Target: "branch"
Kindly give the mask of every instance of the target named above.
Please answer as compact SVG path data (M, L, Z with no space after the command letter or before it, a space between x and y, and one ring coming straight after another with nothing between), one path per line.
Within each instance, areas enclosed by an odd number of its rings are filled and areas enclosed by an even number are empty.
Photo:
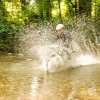
M73 3L71 0L68 0L72 5L75 9L76 5L74 4Z

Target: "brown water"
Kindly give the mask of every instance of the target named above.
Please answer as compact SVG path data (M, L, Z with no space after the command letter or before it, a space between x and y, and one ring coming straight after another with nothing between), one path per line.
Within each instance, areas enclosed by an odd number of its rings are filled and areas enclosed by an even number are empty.
M7 56L1 55L0 58L0 100L100 100L100 66L99 64L84 66L79 67L75 68L70 68L70 69L54 73L44 73L39 67L37 60L27 58L16 56Z

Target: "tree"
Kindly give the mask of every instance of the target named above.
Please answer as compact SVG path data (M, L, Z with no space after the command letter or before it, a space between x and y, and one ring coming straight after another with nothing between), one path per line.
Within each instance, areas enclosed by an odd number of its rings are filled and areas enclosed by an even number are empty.
M51 18L51 0L46 0L45 5L45 7L46 19L47 20L49 21Z
M77 0L75 0L75 2L74 4L71 0L67 0L71 3L72 7L72 9L73 7L75 11L75 15L77 15Z
M0 15L4 16L3 17L7 15L7 12L5 8L4 1L0 0Z
M27 7L28 3L26 0L20 0L21 4L21 7L23 11L26 10L26 5Z
M92 0L79 0L79 14L85 13L87 15L91 15L91 4Z
M61 23L62 21L61 9L60 2L62 1L58 0L58 4L59 10L59 19Z
M36 0L36 2L39 14L38 17L39 15L39 19L43 21L44 19L44 14L43 9L44 3L43 5L43 0Z

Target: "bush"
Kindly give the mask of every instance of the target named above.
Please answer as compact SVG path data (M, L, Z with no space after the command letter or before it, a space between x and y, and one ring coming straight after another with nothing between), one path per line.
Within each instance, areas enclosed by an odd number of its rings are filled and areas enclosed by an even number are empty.
M17 34L17 32L19 29L19 25L18 25L15 23L7 21L5 18L1 17L0 18L0 51L7 52L14 52L14 48L15 42L13 42L17 40L15 39Z

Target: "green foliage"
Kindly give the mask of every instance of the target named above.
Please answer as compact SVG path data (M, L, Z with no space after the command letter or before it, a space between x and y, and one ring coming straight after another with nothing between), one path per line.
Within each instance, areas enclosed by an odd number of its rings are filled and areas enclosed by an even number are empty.
M19 27L20 26L15 23L7 21L6 18L2 17L0 17L0 50L3 51L12 52L13 51L14 53L14 47L15 43L14 40L15 42L17 38L16 37L17 34L14 33L14 31L18 31ZM17 45L17 42L16 43Z
M32 4L30 4L30 1L32 0L0 0L0 50L5 51L15 51L15 45L19 44L18 43L18 41L19 35L20 35L18 31L19 31L20 27L22 27L27 24L32 23L37 23L41 24L40 22L42 22L42 24L46 23L52 23L54 26L60 22L59 19L59 9L58 0L37 0ZM73 18L75 20L78 18L77 14L81 14L79 12L84 10L84 14L86 12L90 14L91 11L91 15L95 20L95 27L97 31L97 33L99 32L100 28L99 20L100 16L100 4L99 0L89 0L89 6L87 2L85 2L87 6L82 6L83 8L80 10L81 5L80 4L78 0L60 0L61 12L61 17L65 25L67 24L69 20ZM92 33L92 31L88 29L86 31L87 35L90 35L87 33ZM88 11L85 11L86 7L92 8ZM90 40L93 41L94 41L94 38ZM84 2L81 2L82 5L83 5ZM85 0L80 0L80 1L84 1ZM75 1L77 1L76 5L75 2ZM77 13L76 11L77 9Z

